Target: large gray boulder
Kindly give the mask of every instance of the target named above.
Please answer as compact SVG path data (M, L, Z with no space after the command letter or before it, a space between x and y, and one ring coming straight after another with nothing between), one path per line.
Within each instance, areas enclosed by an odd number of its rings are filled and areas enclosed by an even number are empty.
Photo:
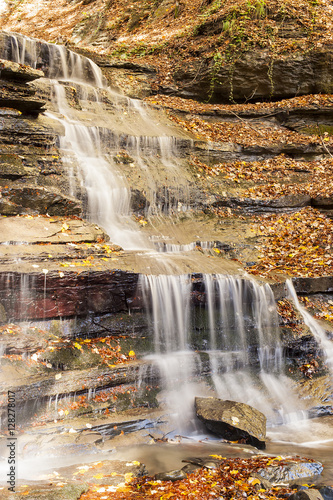
M196 413L198 417L210 431L226 439L233 441L240 441L244 443L250 444L260 449L265 448L266 426L266 418L261 412L246 404L227 400L221 400L217 398L207 398L195 397L195 404Z

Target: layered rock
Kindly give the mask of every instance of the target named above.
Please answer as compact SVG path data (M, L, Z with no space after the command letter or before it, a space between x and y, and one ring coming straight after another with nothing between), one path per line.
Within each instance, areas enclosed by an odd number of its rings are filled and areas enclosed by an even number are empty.
M203 398L195 397L195 404L196 413L198 417L210 431L226 439L233 441L235 440L253 445L259 448L265 448L266 426L266 418L261 412L250 406L242 403L214 398Z
M36 97L36 89L28 83L42 77L44 73L28 66L8 61L0 60L0 79L1 92L0 101L0 113L2 125L0 132L0 213L7 216L23 214L78 215L82 213L82 205L78 200L64 193L68 192L68 180L64 172L58 148L58 134L63 132L56 123L40 114L46 101Z
M333 69L333 52L329 49L313 51L308 54L300 53L289 56L278 56L274 57L266 51L260 50L246 52L234 62L231 69L230 64L221 64L217 71L214 67L214 60L208 61L204 64L199 60L192 61L174 73L174 80L178 87L177 92L180 96L202 100L210 96L212 85L212 79L214 75L214 86L213 101L218 102L229 102L231 94L235 101L243 102L247 99L264 100L272 98L277 99L289 98L298 95L317 93L331 93L333 88L331 77ZM168 93L168 87L163 90ZM176 90L172 88L172 94Z
M27 83L44 76L44 72L32 68L28 66L5 60L0 59L0 87L1 91L0 96L0 107L11 108L15 109L24 114L32 114L36 115L41 112L42 108L46 102L35 96L36 93L34 89L27 84ZM3 110L1 114L5 114L5 110Z

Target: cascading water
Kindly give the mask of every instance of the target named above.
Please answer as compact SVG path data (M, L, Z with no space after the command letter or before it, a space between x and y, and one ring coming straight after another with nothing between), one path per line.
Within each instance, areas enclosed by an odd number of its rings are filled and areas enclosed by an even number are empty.
M193 407L193 395L213 394L226 399L232 399L251 404L264 412L273 423L286 420L297 399L289 387L288 380L283 374L274 298L269 285L262 286L249 279L203 274L201 278L202 289L196 288L193 277L189 275L174 275L140 276L140 285L153 329L155 353L152 357L160 371L164 386L173 398L173 407L182 413L185 421L189 419L187 408ZM140 236L130 217L130 190L117 157L119 150L124 150L132 159L145 177L145 187L150 196L150 212L160 212L164 209L179 211L186 209L186 186L181 187L185 194L182 201L165 190L162 197L157 195L155 172L158 166L169 186L177 185L179 171L173 157L177 147L177 140L151 120L149 113L137 102L108 90L99 68L91 61L64 48L12 34L8 36L10 43L1 53L2 57L43 69L50 80L53 108L47 113L64 127L65 134L59 139L64 161L72 173L71 194L76 195L81 188L87 197L87 217L105 228L112 241L128 249L152 248L148 241ZM179 253L193 250L197 244L181 245L165 243L157 245L159 253ZM94 120L94 107L110 115L110 121L118 128L115 132L105 117ZM77 97L77 106L69 106L68 90ZM214 244L207 242L199 244L208 250ZM142 135L141 126L150 134ZM77 176L81 181L82 187L77 185ZM105 99L110 107L105 111ZM204 296L205 300L199 300L198 296Z
M45 114L61 123L65 132L59 139L64 163L68 166L71 195L79 195L76 178L80 180L82 196L87 198L86 216L90 220L102 226L109 235L112 241L127 250L142 249L154 249L148 239L144 239L138 232L132 219L130 205L131 193L124 174L120 170L117 153L122 150L128 158L130 154L145 178L143 185L149 199L149 213L173 210L182 210L186 205L169 192L169 185L187 198L186 187L176 187L179 180L179 173L174 157L177 147L175 138L166 134L166 129L153 121L138 101L120 95L109 89L99 68L89 59L81 56L63 47L14 34L8 34L8 45L0 50L0 56L22 64L28 64L33 67L42 68L49 79L52 97L53 109ZM158 158L159 170L165 186L157 197L156 158ZM77 107L70 106L66 91L69 87L79 101ZM99 110L98 123L92 127L91 122L96 120L96 110ZM106 99L109 103L109 110L103 105Z
M110 162L106 161L101 152L101 143L100 130L96 127L88 127L71 118L71 111L67 103L64 87L57 82L53 82L54 98L58 111L65 118L57 118L65 129L65 134L60 140L60 147L64 154L72 153L76 159L75 164L79 166L83 184L87 193L88 204L87 209L88 220L99 223L106 231L114 242L123 246L127 249L147 247L134 229L134 225L130 219L130 192L122 176L114 168L110 169ZM55 117L52 113L48 113L50 117ZM72 191L72 195L77 194Z
M328 339L324 330L320 325L299 302L295 289L291 280L289 278L286 282L287 289L289 293L290 297L293 301L296 307L302 316L305 324L308 326L314 337L323 351L324 355L325 362L329 370L331 378L333 379L333 346L332 342Z
M190 420L195 395L213 394L223 399L230 399L248 403L262 411L267 415L271 423L280 423L288 420L297 399L291 388L287 377L283 374L282 353L279 339L277 315L273 293L269 285L258 285L254 280L214 275L202 275L202 290L196 290L190 275L180 276L163 276L142 276L139 284L145 301L153 332L155 348L155 355L150 355L149 360L153 359L160 372L162 381L174 408L179 410L183 418L182 426ZM198 294L205 297L205 306L194 306Z

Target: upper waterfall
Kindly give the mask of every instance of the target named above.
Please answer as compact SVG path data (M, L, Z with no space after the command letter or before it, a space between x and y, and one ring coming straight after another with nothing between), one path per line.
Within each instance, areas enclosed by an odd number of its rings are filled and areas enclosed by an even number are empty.
M122 95L109 88L99 68L93 61L62 46L44 42L9 32L0 53L2 57L43 70L48 80L50 99L46 116L61 123L64 132L59 139L63 164L67 166L71 195L82 199L86 218L102 226L112 241L127 250L142 249L154 249L154 245L141 235L131 216L131 193L134 188L145 204L144 210L148 214L175 212L186 209L188 194L188 180L180 174L177 162L177 141L171 128L156 121L155 117L140 102ZM131 186L127 180L132 177Z

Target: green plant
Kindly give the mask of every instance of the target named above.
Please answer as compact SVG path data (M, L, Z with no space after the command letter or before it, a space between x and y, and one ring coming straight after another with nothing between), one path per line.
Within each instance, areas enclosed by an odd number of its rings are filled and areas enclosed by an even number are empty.
M208 102L212 98L214 93L217 81L218 75L223 63L224 59L221 53L216 51L213 57L213 67L211 72L210 87L208 97Z

